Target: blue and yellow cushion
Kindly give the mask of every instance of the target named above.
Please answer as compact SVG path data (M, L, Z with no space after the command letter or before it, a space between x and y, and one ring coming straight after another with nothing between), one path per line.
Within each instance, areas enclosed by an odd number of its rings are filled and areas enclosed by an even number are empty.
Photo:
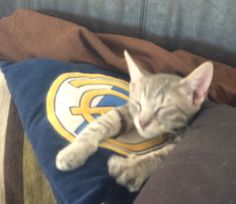
M35 59L15 64L2 64L2 70L6 79L13 99L16 104L24 129L32 145L39 162L51 185L58 203L74 203L78 204L97 203L131 203L136 194L131 194L124 188L116 184L115 180L110 177L107 171L107 160L113 153L107 149L101 148L87 161L85 165L75 171L67 172L61 172L56 169L55 164L55 158L58 151L62 148L79 133L80 129L86 125L91 119L95 118L113 106L121 105L125 103L128 95L126 78L128 77L123 74L99 68L93 65L83 64L74 64L43 59ZM116 82L123 87L120 88L109 84L114 77ZM87 81L91 83L82 87L78 83L78 78L83 82ZM67 118L72 128L67 128L66 124L62 121ZM81 89L84 90L83 96L76 92ZM106 90L108 94L104 97L101 90ZM96 84L94 80L98 80L104 84ZM105 107L95 108L98 103ZM80 118L73 125L74 118ZM83 111L81 113L80 104L81 102ZM66 107L70 109L65 111ZM92 86L95 89L91 90Z
M158 144L164 141L159 139L144 141L139 138L136 134L130 138L121 136L115 139L109 139L101 143L99 149L94 156L88 159L85 165L75 171L67 172L61 172L56 169L55 164L55 158L58 151L64 147L75 138L79 136L79 132L90 122L114 107L120 106L126 103L128 98L128 88L127 75L98 67L93 65L83 64L74 64L44 59L35 59L15 64L6 63L2 64L2 70L5 75L11 94L16 105L25 131L29 138L41 166L48 178L55 194L58 203L72 203L76 204L97 203L131 203L136 195L135 193L129 193L125 188L118 185L113 178L110 177L107 171L107 161L112 154L117 153L126 155L130 152L140 154L144 153L158 147Z
M58 76L51 85L46 98L46 108L48 120L58 133L67 140L71 142L88 123L115 107L124 105L128 99L128 82L124 80L114 77L102 74L74 72L65 73Z
M46 100L46 108L48 120L57 132L60 135L71 143L74 139L85 126L96 118L115 107L124 105L128 99L128 81L102 74L74 72L69 73L65 73L58 76L49 89ZM109 149L123 155L126 155L130 153L137 154L143 154L158 148L160 143L164 142L165 138L160 137L148 140L141 137L134 131L134 132L116 137L116 139L111 138L104 141L100 144L100 147Z

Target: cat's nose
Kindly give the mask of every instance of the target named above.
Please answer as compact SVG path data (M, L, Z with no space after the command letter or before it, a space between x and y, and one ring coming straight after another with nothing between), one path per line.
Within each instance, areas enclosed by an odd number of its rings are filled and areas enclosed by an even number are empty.
M139 121L139 123L142 128L143 129L144 129L148 126L150 125L151 121L151 119L146 119L140 118Z

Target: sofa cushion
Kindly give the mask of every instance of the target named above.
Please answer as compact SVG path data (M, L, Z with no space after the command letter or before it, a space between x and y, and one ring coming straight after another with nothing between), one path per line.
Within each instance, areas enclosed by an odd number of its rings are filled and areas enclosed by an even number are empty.
M236 141L235 137L236 129L236 109L226 105L218 105L210 103L204 107L202 111L189 127L184 134L184 139L177 146L174 150L155 173L148 181L137 198L134 204L175 204L179 203L184 204L207 204L211 203L218 204L231 204L236 203Z
M58 98L62 100L60 105L65 105L68 101L72 102L69 111L78 106L79 98L71 98L66 94L75 92L79 95L76 88L71 86L76 86L76 78L78 76L83 82L87 80L83 76L90 76L90 81L93 79L99 81L107 79L117 82L110 86L102 84L88 84L84 93L89 93L102 87L103 90L112 90L122 96L121 98L108 94L101 98L94 99L90 104L92 107L97 103L108 107L121 105L127 102L125 98L128 93L116 84L122 83L124 88L129 84L123 79L127 79L126 75L116 72L99 68L93 65L83 64L74 64L43 59L35 59L15 64L3 66L2 70L5 76L10 92L18 110L23 127L31 143L37 158L41 167L48 178L58 203L75 203L82 204L98 202L99 203L131 203L137 193L129 193L127 189L118 185L113 178L109 176L107 169L107 160L114 152L105 148L99 148L95 155L89 159L85 165L75 171L65 172L58 171L55 166L55 158L58 151L68 144L68 140L73 140L73 134L67 126L66 122L62 120L65 115L56 115L63 122L63 126L65 126L66 134L57 129L59 122L52 121L57 117L50 117L59 110L55 104L57 111L51 112L51 105L59 102L53 99L53 94L57 94ZM77 128L72 127L78 135L84 125L85 121L78 120L78 125L73 121ZM55 85L58 85L60 80L60 89L55 89ZM75 78L66 78L72 74ZM62 106L59 112L65 112ZM95 118L98 115L90 115ZM10 129L14 132L14 127ZM83 115L75 115L79 117ZM71 87L75 89L70 90Z

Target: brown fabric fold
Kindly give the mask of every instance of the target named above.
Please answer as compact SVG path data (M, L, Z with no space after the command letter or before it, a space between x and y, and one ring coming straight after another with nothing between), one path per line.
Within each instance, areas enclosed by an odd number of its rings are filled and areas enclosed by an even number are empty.
M16 62L27 59L34 58L47 58L73 62L84 62L94 64L106 68L114 68L123 71L127 71L123 55L124 48L128 50L139 64L144 68L154 72L169 72L173 73L177 72L185 75L190 72L203 61L203 59L185 52L181 54L181 52L171 53L150 42L138 39L118 35L93 33L81 26L63 20L38 13L30 10L21 9L16 11L9 17L1 19L0 24L0 59ZM212 86L210 90L210 97L215 101L219 103L227 103L236 107L236 83L234 79L236 78L236 70L229 66L223 64L215 63L215 73Z

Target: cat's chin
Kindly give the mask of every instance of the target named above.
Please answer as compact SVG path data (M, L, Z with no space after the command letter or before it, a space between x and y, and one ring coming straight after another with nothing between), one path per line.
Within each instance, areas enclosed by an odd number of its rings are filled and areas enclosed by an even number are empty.
M144 138L149 139L160 136L161 134L162 133L154 132L156 133L142 130L138 130L139 135Z
M135 121L135 125L136 129L141 137L148 139L150 139L161 135L162 133L162 132L155 130L156 131L152 131L152 128L149 127L145 129L142 129L137 121Z

